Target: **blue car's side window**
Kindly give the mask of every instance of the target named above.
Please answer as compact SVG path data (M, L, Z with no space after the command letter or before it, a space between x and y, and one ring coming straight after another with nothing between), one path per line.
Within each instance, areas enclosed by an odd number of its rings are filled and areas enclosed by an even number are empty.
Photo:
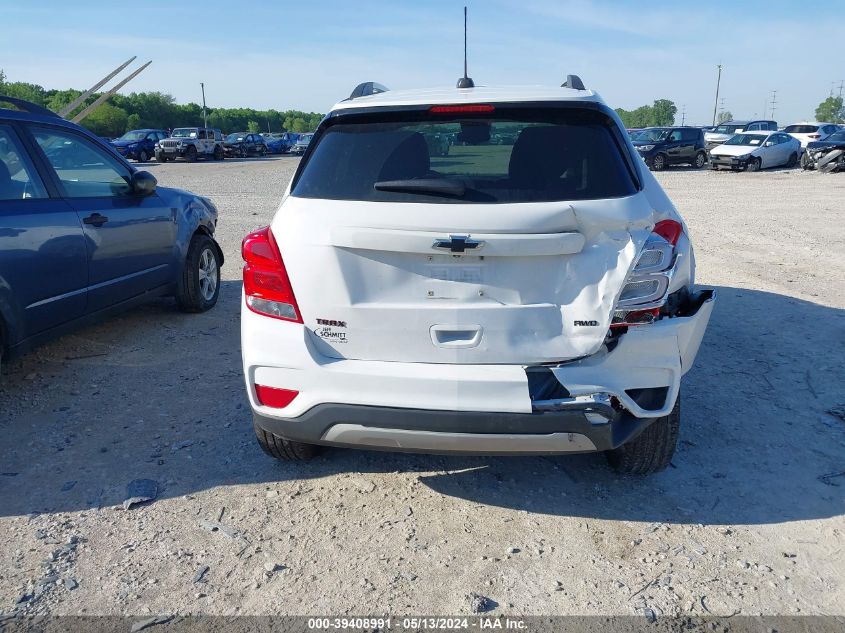
M14 133L9 127L0 125L0 200L15 200L47 197L46 190L28 158L15 137Z
M106 151L89 142L80 135L62 130L50 128L32 128L32 133L55 171L65 190L67 197L72 198L101 197L118 197L130 195L129 171Z

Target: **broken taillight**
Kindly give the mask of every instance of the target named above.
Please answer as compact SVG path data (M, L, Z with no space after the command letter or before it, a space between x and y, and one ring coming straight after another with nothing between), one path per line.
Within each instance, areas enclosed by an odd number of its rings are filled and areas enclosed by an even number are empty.
M302 323L300 312L276 241L269 227L265 227L246 236L242 243L242 256L245 262L243 270L243 286L246 304L253 312L279 319Z
M683 226L675 220L662 220L655 225L651 237L647 240L619 297L610 327L614 328L650 324L659 318L660 307L665 303L675 259L675 248L683 231Z

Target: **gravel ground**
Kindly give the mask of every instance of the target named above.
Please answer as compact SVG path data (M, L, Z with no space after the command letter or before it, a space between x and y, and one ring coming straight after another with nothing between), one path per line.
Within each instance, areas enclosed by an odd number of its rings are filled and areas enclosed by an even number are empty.
M609 471L601 455L524 458L441 457L332 450L308 465L280 465L261 453L253 438L239 355L240 240L247 231L268 223L298 159L280 157L261 160L148 166L163 185L183 187L213 198L220 210L219 239L227 258L220 304L204 315L184 315L164 300L51 343L6 367L0 392L0 534L0 614L263 614L468 613L486 597L494 613L545 614L830 614L845 614L845 348L845 176L787 171L739 174L675 169L658 176L688 221L697 249L700 282L718 287L719 301L695 367L685 380L684 421L674 467L649 478L622 478ZM155 503L122 509L129 481L139 478L155 479L160 489Z

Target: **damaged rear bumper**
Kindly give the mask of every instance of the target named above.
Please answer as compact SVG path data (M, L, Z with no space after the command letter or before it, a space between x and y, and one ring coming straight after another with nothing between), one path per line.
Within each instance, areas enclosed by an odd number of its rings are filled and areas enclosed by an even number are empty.
M270 365L267 360L280 358L277 350L265 343L274 337L260 328L275 328L279 325L248 311L243 317L254 322L244 326L244 362L248 391L256 425L268 432L293 440L309 443L418 452L510 454L587 452L613 449L634 438L653 421L671 412L677 400L682 376L692 366L715 303L714 289L694 293L680 315L629 328L610 351L605 350L583 359L562 364L526 367L501 365L445 365L324 359L308 345L309 337L287 324L274 332L299 337L301 354L292 355L293 341L278 342L288 351L286 366ZM255 400L255 383L301 392L284 410L263 406Z

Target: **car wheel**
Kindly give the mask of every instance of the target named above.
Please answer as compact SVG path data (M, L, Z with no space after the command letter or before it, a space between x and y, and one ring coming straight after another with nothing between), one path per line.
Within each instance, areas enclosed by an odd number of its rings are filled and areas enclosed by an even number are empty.
M195 145L189 145L186 151L185 157L188 162L195 162L197 159L197 150Z
M793 152L790 156L786 164L787 167L791 168L795 167L798 163L798 157L797 153Z
M146 151L142 149L139 153L138 156L137 162L142 163L146 162L149 160L149 156Z
M761 158L751 158L748 162L746 167L746 171L751 172L755 172L761 169L762 162Z
M157 154L156 156L156 160L161 163L165 163L169 160L168 159L164 154Z
M264 157L267 153L267 151L266 147L262 145L258 149L258 154L260 157Z
M287 461L305 461L311 459L319 453L322 447L315 445L289 440L271 433L265 431L254 423L254 429L257 440L260 446L265 453L277 459Z
M177 302L182 311L195 313L207 311L217 303L220 287L220 267L221 263L219 250L217 245L211 237L205 234L197 234L191 240L177 291Z
M612 468L621 473L642 475L655 473L663 470L668 467L675 452L679 432L680 420L680 405L681 397L679 393L674 407L669 415L656 419L643 431L637 437L623 445L606 453L607 458Z
M661 154L656 154L652 159L650 167L654 171L661 171L665 169L666 165L666 159L665 155Z
M705 152L698 152L695 159L694 167L699 169L704 167L707 161L707 157Z
M813 169L813 167L807 152L803 152L801 156L800 161L800 166L805 170L809 170Z
M214 160L218 161L224 159L224 153L222 148L218 145L216 145L214 150L213 155Z

